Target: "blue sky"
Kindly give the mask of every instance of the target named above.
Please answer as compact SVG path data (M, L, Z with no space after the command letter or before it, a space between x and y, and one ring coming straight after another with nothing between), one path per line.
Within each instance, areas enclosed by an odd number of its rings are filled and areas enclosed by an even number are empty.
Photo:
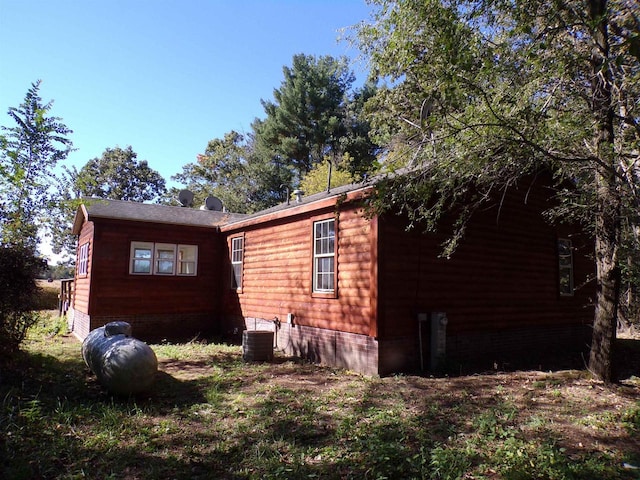
M14 126L6 112L9 107L20 105L31 82L42 79L40 93L44 101L55 100L51 114L59 117L75 132L70 136L76 149L65 164L81 167L90 159L100 156L106 148L131 146L141 160L145 160L167 180L204 150L209 140L221 137L228 131L249 132L254 117L265 118L260 99L272 99L273 89L279 87L283 78L282 67L291 65L292 56L296 53L356 57L359 52L345 41L337 42L341 30L369 18L370 7L362 0L100 0L0 0L0 125ZM358 84L365 80L366 64L354 64Z

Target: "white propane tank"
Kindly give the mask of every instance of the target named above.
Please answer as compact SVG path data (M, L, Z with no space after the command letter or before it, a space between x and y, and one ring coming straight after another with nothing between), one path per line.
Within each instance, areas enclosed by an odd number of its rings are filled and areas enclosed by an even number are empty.
M83 342L82 347L82 353L85 363L97 377L99 382L114 394L124 395L139 393L149 388L154 381L157 370L157 359L153 350L145 343L131 336L131 325L121 321L109 323L90 332Z

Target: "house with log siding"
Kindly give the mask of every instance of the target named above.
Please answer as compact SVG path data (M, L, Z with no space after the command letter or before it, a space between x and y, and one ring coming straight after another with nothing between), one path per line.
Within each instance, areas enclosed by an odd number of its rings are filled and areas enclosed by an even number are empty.
M404 217L388 214L377 216L365 215L363 204L371 186L350 185L298 199L249 216L209 210L95 199L86 202L78 209L73 228L78 240L74 296L68 315L71 331L82 340L91 330L117 319L131 323L134 336L146 341L181 341L196 338L239 338L244 330L273 330L275 349L283 353L368 374L384 375L396 372L432 371L444 368L456 371L588 349L593 315L593 241L569 225L548 225L541 213L551 206L552 191L540 181L509 189L492 207L475 214L457 251L448 259L440 255L447 234L407 230Z

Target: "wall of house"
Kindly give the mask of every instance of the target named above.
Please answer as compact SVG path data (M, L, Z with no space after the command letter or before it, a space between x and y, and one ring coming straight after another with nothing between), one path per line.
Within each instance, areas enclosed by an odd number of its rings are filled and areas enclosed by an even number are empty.
M152 341L168 338L175 340L192 338L198 334L209 334L218 330L217 314L219 309L219 298L221 259L222 255L219 237L213 229L206 228L101 219L93 219L93 246L90 257L90 275L91 285L88 308L82 306L87 303L82 288L76 295L76 309L86 309L93 329L114 320L124 320L132 323L133 335L144 340ZM130 275L129 270L130 246L133 241L198 245L198 263L196 276Z
M402 220L390 217L380 221L379 236L381 246L379 274L379 328L381 370L415 369L420 367L420 344L418 314L422 312L445 312L448 317L445 362L456 370L479 361L489 364L500 364L541 353L545 348L557 353L570 349L581 349L588 345L593 312L592 301L594 293L592 252L594 246L588 238L573 234L570 226L549 226L539 213L547 208L551 193L538 183L507 191L506 197L497 199L492 208L477 213L468 228L461 244L450 259L439 258L447 233L423 234L418 231L406 232ZM580 286L573 296L560 296L559 285L557 238L571 238L574 249L574 284ZM423 325L422 344L423 363L429 366L430 348L430 326Z
M372 302L371 262L372 256L371 225L356 207L344 206L337 217L337 295L333 298L325 298L312 294L312 263L313 256L312 227L315 220L335 217L335 204L322 210L305 213L293 219L287 218L243 228L226 231L227 248L223 308L227 332L237 332L247 328L255 328L256 319L272 322L276 317L283 326L292 312L297 331L284 326L281 335L287 334L285 342L291 345L290 353L297 354L313 342L335 346L333 331L363 337L365 344L375 326ZM243 285L241 290L231 290L229 254L232 238L244 235ZM319 362L334 364L335 353L318 348ZM349 344L356 340L350 339L342 350L349 351ZM324 343L324 338L332 338Z

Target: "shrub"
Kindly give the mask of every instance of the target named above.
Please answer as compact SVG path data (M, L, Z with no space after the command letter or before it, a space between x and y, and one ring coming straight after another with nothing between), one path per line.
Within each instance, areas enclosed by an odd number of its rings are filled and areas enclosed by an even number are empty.
M38 287L35 279L45 266L44 262L35 256L33 251L23 247L2 245L0 249L0 360L4 360L16 352L26 335L28 328L38 321L39 315L33 312L38 292Z

